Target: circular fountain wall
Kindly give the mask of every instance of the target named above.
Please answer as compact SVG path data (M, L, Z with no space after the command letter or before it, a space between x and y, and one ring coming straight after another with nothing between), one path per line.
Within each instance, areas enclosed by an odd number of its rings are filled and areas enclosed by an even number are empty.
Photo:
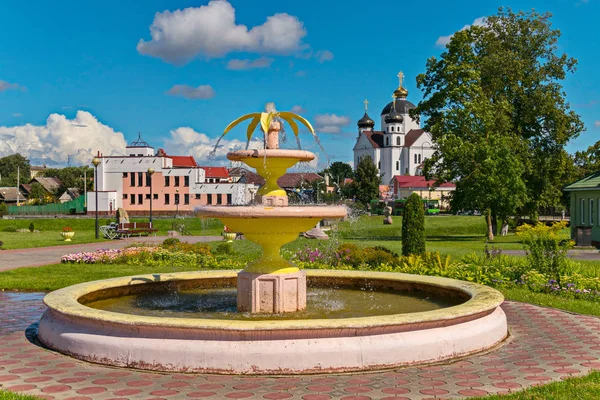
M358 371L435 362L486 350L499 344L507 335L506 318L500 306L504 296L490 287L445 278L374 272L308 270L307 274L309 285L317 290L368 290L382 293L393 302L395 292L401 302L420 293L435 306L422 306L417 312L405 312L396 308L366 316L325 315L318 318L314 315L259 316L252 314L238 319L222 316L197 318L168 315L138 315L127 311L115 312L93 308L121 297L139 298L150 292L160 293L215 289L220 292L236 286L237 271L208 271L127 277L76 285L50 293L44 300L48 308L40 321L39 338L47 346L80 359L104 364L163 371L271 374Z

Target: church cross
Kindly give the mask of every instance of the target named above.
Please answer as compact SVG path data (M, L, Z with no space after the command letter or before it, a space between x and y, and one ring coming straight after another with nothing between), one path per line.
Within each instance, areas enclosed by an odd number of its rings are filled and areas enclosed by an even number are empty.
M368 105L369 103L367 99L365 99L363 103L364 103L365 109L365 113L368 109Z
M404 75L402 71L400 71L397 76L398 76L399 80L399 87L402 87Z

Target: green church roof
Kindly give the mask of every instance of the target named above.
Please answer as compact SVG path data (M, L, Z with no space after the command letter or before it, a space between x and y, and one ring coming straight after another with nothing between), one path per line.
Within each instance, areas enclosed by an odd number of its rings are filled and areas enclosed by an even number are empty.
M596 172L568 185L564 189L565 191L582 190L600 190L600 171Z

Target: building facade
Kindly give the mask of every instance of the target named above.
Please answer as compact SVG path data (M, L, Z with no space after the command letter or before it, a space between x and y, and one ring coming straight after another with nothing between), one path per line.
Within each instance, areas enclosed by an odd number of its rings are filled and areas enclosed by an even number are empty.
M226 177L222 179L213 178L211 183L207 181L205 167L200 167L192 156L169 156L161 148L155 153L154 148L139 138L126 147L126 156L98 156L100 162L97 168L98 212L113 213L119 208L123 208L133 215L149 212L151 199L153 212L157 214L192 213L197 206L212 205L239 205L248 203L249 196L245 185L233 183ZM88 192L88 211L95 211L95 192ZM148 173L149 169L154 170L153 175Z
M432 147L432 137L430 133L420 129L420 122L409 115L409 111L415 108L414 104L407 100L408 91L402 86L403 74L399 72L400 84L393 94L392 102L388 103L383 109L380 116L381 131L374 130L375 122L368 116L368 101L365 99L365 114L358 122L358 136L353 150L355 168L364 157L369 156L379 171L382 182L389 182L396 175L416 175L420 173L424 161L432 156L434 151Z
M579 246L587 246L591 245L600 248L600 170L579 180L565 187L564 190L570 193L570 219L571 237Z

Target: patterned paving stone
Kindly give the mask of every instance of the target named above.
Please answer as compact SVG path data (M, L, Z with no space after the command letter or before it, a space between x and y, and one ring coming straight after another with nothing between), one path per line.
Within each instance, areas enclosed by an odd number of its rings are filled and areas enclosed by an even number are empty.
M28 294L24 301L20 301L18 295L0 292L0 388L37 395L50 399L155 399L205 398L212 399L289 399L316 400L341 399L396 399L466 398L494 393L507 393L529 387L588 373L592 369L600 369L600 319L566 313L522 303L506 302L502 306L508 317L512 337L505 345L490 353L478 355L448 364L392 370L374 373L336 375L268 377L208 375L200 374L163 374L105 367L78 361L44 349L31 343L33 329L25 330L38 320L44 309L41 303L42 294Z

